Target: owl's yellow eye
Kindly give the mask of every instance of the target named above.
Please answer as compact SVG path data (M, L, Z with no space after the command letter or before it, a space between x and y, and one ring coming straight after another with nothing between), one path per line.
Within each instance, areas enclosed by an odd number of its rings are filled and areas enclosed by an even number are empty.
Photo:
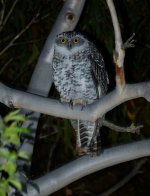
M74 44L75 42L75 44L79 43L79 38L78 37L74 37L72 40Z
M64 44L68 41L67 40L65 37L61 37L60 40L61 43Z

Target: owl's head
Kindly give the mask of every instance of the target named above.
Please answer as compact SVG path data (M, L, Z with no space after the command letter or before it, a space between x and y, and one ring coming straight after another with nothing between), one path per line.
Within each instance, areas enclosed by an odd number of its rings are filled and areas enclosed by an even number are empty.
M55 50L59 51L59 52L67 54L66 53L66 52L72 54L78 52L86 48L88 42L86 38L81 34L74 31L67 31L69 32L64 32L58 35L57 34L55 45Z

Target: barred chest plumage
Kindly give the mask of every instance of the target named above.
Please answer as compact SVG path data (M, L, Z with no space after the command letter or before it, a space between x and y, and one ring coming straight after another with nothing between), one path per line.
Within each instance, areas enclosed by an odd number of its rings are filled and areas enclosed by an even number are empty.
M56 52L55 53L53 61L54 81L55 85L57 89L60 94L60 97L70 100L77 99L82 99L86 101L87 103L91 103L95 101L97 98L97 94L95 85L92 77L91 70L91 65L87 55L84 50L84 55L82 52L78 52L73 55L69 56L70 55L61 55Z

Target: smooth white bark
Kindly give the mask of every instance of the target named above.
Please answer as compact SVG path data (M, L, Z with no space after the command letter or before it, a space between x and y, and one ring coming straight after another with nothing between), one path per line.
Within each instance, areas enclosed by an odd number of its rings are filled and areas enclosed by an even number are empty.
M55 192L69 184L85 176L95 172L114 165L132 160L139 158L145 157L150 155L150 138L149 140L145 140L119 146L104 150L104 152L99 156L94 157L86 156L77 159L49 173L34 181L33 181L38 187L40 191L40 193L33 187L29 184L27 188L28 192L23 194L25 196L29 195L36 196L47 196L50 194Z
M82 110L81 111L82 106L74 106L73 110L69 105L70 104L64 104L60 103L60 101L36 95L29 93L16 90L10 88L1 83L0 84L0 102L1 102L9 107L22 108L28 109L37 112L47 114L54 116L70 119L78 119L82 120L93 121L92 122L96 120L117 106L126 101L140 97L144 97L148 101L150 101L150 82L142 82L144 83L131 84L126 85L125 89L124 89L120 95L117 90L113 90L113 91L109 93L101 99L90 105L88 105Z

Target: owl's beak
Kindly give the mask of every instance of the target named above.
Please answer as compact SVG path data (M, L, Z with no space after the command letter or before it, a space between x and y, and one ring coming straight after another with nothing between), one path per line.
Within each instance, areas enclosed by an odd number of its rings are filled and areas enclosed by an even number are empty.
M71 49L72 47L72 43L70 42L68 42L68 48Z

